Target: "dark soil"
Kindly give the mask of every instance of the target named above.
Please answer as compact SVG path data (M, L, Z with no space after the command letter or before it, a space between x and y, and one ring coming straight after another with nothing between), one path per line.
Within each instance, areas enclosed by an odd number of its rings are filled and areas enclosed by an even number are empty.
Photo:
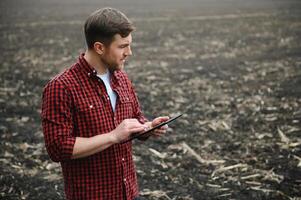
M55 1L38 0L20 1L2 0L0 4L0 50L0 112L0 199L64 199L63 184L60 166L50 160L45 150L39 115L42 89L46 82L56 74L72 64L84 49L82 26L86 17L98 7L109 6L118 8L125 12L135 23L137 30L133 35L133 56L126 66L126 70L133 81L145 114L150 119L159 115L174 115L178 113L185 113L183 117L173 124L166 136L142 143L138 141L134 143L134 152L140 186L141 196L146 199L256 199L301 199L301 56L301 1L262 0L246 1L240 0L224 1L220 0L184 1L177 0L149 1L144 0L86 1L75 0Z

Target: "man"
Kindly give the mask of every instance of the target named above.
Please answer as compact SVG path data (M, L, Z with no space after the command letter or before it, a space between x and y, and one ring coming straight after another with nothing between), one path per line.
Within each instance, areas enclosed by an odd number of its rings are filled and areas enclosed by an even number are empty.
M134 133L139 133L169 119L166 117L158 117L149 123L141 112L138 100L132 85L123 69L126 59L132 55L131 48L132 38L131 33L134 29L133 25L123 13L113 8L105 8L96 11L89 16L85 23L84 29L87 46L86 52L80 55L78 61L62 73L53 78L44 88L41 117L46 148L51 159L61 163L64 179L66 199L79 200L86 200L90 199L109 200L131 200L138 197L138 190L136 173L132 157L132 146L131 142L122 143ZM151 135L160 136L166 132L167 127L155 130ZM146 137L140 139L145 140Z

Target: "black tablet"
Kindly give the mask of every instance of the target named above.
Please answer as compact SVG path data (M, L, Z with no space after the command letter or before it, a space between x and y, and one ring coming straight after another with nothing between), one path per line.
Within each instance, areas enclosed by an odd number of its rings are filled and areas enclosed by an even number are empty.
M122 143L128 142L134 139L147 134L155 130L156 129L160 128L165 125L170 123L182 116L184 114L180 114L176 116L171 118L170 119L155 126L150 129L146 130L145 132L133 134L130 138L120 143Z

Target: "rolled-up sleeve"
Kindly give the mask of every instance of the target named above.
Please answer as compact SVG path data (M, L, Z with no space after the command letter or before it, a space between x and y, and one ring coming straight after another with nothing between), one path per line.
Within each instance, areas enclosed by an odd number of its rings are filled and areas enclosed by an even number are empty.
M43 92L42 103L42 110L41 114L43 131L45 141L45 145L48 153L51 159L56 162L60 162L71 159L75 142L75 137L72 135L73 131L72 108L72 103L70 95L64 85L60 82L56 80L53 80L46 85Z

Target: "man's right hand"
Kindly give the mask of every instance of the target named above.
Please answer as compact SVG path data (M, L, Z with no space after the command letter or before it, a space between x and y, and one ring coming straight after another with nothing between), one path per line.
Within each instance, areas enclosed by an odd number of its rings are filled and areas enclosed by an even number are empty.
M147 128L149 127L146 125L141 124L137 119L125 119L118 125L116 129L115 129L111 132L114 143L118 143L124 140L128 139L128 138L131 134L141 132Z

